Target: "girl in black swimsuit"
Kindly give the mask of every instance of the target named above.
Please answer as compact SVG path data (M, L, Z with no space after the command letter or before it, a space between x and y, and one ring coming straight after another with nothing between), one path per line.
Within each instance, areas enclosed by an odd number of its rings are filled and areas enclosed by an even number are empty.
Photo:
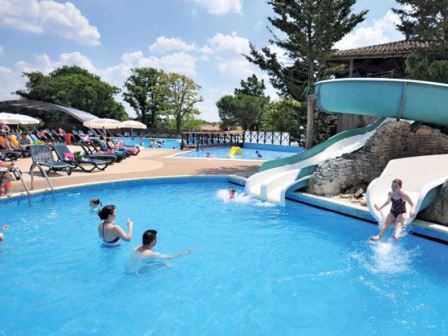
M102 240L104 246L112 247L120 245L119 244L120 239L127 241L130 241L132 238L133 226L133 222L129 220L127 224L128 226L128 233L124 232L115 222L116 214L116 209L114 205L107 205L98 212L101 222L98 227L99 236Z
M404 224L406 212L406 201L411 205L410 217L415 217L414 208L414 204L411 198L405 193L401 190L402 186L402 181L399 179L394 179L392 182L392 191L388 193L388 200L380 207L375 203L375 209L379 211L391 202L391 209L385 220L384 225L379 234L371 238L372 241L377 241L381 239L387 231L391 225L395 222L395 231L393 237L396 241L399 238Z

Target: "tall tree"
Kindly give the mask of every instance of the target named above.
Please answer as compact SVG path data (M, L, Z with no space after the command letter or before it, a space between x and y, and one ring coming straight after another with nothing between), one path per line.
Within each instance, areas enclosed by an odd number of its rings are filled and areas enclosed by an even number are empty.
M246 56L248 60L256 64L269 74L272 85L284 96L291 97L298 101L305 101L313 86L316 81L325 78L329 71L327 62L333 52L333 46L355 27L359 23L363 21L367 12L353 13L352 8L356 0L271 0L267 2L272 6L275 16L267 18L275 29L272 31L273 37L269 42L282 50L284 56L280 56L269 47L264 47L259 52L253 44L250 45L250 55ZM276 35L276 29L280 34Z
M191 79L181 74L175 73L170 73L162 76L162 92L165 97L164 100L164 109L166 114L174 118L176 126L177 133L180 133L182 128L184 119L189 116L198 115L199 111L195 108L195 104L203 100L202 99L199 94L200 86Z
M398 8L392 8L393 12L399 15L401 21L397 25L398 30L404 34L407 40L418 40L430 42L437 42L437 45L448 43L448 23L447 19L448 13L448 0L395 0L401 6Z
M77 66L64 66L55 70L48 75L37 72L23 73L28 78L25 90L19 90L15 93L24 98L42 101L66 106L75 108L89 112L99 117L113 118L125 121L128 117L122 104L118 103L114 98L121 90L103 81L97 76Z
M406 61L406 73L408 77L415 79L443 82L448 83L448 0L395 0L401 7L392 9L400 18L400 22L396 27L405 35L407 40L419 41L428 43L428 47L416 50Z
M269 102L269 97L260 96L254 96L242 94L232 96L228 95L221 98L216 104L218 108L219 115L222 122L222 127L225 129L239 125L244 130L258 130L261 124L262 118Z
M240 85L241 83L241 88L238 88L234 90L234 95L243 94L253 96L265 96L264 92L266 88L264 81L265 80L259 80L257 76L254 73L253 75L247 78L247 80L241 80Z
M299 134L299 126L305 126L306 122L306 113L304 113L303 105L298 101L288 98L284 98L270 103L266 113L263 119L262 130L267 131L276 131L289 132L292 136L297 137Z
M131 70L131 74L124 84L125 92L123 92L123 98L135 111L138 117L138 119L150 127L156 127L157 116L161 111L164 102L164 98L161 87L163 72L162 70L146 67L142 68L135 68Z

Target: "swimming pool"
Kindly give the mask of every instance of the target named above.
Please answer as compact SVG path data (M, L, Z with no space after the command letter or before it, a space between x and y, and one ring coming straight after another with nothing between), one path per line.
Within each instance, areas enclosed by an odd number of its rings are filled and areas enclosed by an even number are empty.
M304 151L303 148L296 146L286 146L264 145L245 144L242 150L242 155L231 156L230 151L231 147L213 147L200 149L199 151L195 150L182 154L176 155L176 157L197 158L222 159L245 160L258 160L265 161L278 159L294 155ZM258 150L259 155L256 154Z
M407 237L395 247L389 244L371 245L366 239L378 229L375 225L289 201L286 207L276 207L242 196L235 202L225 202L222 197L230 185L222 179L202 179L119 183L65 190L52 195L47 194L34 196L31 201L12 199L0 203L1 224L11 224L4 243L0 245L1 292L0 321L2 335L105 335L385 335L446 335L448 331L448 286L447 247L412 236ZM139 244L142 232L150 227L159 230L157 250L171 254L185 247L195 248L192 254L172 261L172 266L139 275L128 274L125 269L131 248ZM118 223L123 223L130 217L136 222L133 242L114 249L100 248L97 236L97 217L88 211L88 199L100 196L104 203L115 203L118 207Z
M125 145L132 147L136 145L143 146L143 148L166 149L180 149L180 143L178 139L173 139L165 138L167 139L157 138L153 139L136 137L122 137L120 138L115 138L118 140L123 141Z

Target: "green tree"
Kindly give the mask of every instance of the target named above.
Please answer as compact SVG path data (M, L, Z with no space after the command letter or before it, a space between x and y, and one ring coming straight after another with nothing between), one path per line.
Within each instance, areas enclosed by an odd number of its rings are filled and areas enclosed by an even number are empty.
M306 126L306 114L303 107L303 104L295 100L288 98L284 98L270 103L263 119L262 130L267 131L274 131L289 132L292 136L297 137L299 134L299 126Z
M291 97L298 101L304 101L311 90L316 80L324 79L331 72L336 69L328 69L328 61L332 54L334 44L340 40L358 24L363 21L367 12L353 13L352 8L356 0L272 0L268 2L272 7L275 15L268 18L274 29L270 43L280 48L285 56L281 57L267 46L258 51L252 43L250 55L246 56L249 61L255 64L268 73L272 84L282 96Z
M123 98L136 112L138 119L150 127L155 127L156 125L158 115L161 111L165 99L161 88L163 72L162 70L146 67L142 68L135 68L131 70L131 74L124 84L125 92L123 92Z
M26 90L17 90L16 94L24 98L42 101L75 108L89 112L99 117L112 118L120 120L126 120L128 116L122 104L117 102L114 98L121 90L103 81L97 76L77 66L64 66L55 70L48 75L37 72L23 73L27 77Z
M241 81L241 88L238 88L234 90L234 94L236 95L243 94L251 96L265 96L264 92L266 88L264 81L265 80L259 80L257 76L254 73L252 76L248 77L246 81L242 80Z
M222 127L225 129L239 125L244 130L258 130L261 124L263 114L269 102L269 98L262 96L262 97L243 94L231 96L230 95L222 97L217 103L219 115L222 122Z
M200 86L191 79L181 74L175 73L169 73L162 76L161 92L164 96L164 110L166 114L174 119L177 133L180 133L185 119L190 116L198 115L199 111L195 108L195 104L203 100L202 99L199 94Z
M406 61L406 73L407 77L415 79L448 83L448 0L396 0L400 7L392 10L400 16L400 22L396 27L405 35L407 40L413 40L427 43L428 47L417 49Z

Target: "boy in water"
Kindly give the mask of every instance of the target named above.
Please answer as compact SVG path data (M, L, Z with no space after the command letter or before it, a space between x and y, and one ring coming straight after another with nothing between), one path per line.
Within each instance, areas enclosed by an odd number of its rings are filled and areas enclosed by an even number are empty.
M234 200L236 197L236 191L233 189L229 189L229 200Z
M8 230L9 229L9 225L6 224L4 225L0 228L4 231ZM0 244L4 239L4 234L2 233L0 233Z
M176 257L183 256L187 254L191 253L192 249L190 248L185 249L172 256L152 251L157 242L157 230L148 230L143 233L142 238L142 246L136 248L135 252L140 256L146 258L168 259L172 259Z
M91 211L97 211L101 209L102 203L99 198L92 198L89 203Z

